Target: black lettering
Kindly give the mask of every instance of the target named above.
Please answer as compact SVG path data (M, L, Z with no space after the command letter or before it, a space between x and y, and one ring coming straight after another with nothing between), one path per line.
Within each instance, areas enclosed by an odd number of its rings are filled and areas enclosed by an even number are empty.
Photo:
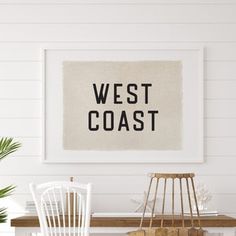
M112 111L105 111L103 114L103 126L104 130L108 131L112 131L114 128L114 112ZM107 125L108 121L107 123L108 119L108 116L110 116L110 126Z
M144 122L138 118L137 119L137 115L140 115L140 117L144 117L144 112L142 111L136 110L138 111L134 111L133 115L133 119L138 123L141 125L139 126L138 127L135 123L133 126L134 130L137 131L142 131L144 128Z
M136 104L138 99L137 94L132 91L132 89L133 87L133 90L137 90L138 86L135 84L128 84L127 86L127 90L128 94L129 94L133 97L133 101L131 97L129 97L127 98L127 102L130 104Z
M119 83L115 83L114 86L114 104L122 104L122 101L117 100L121 97L120 96L117 92L118 92L117 89L118 91L118 87L122 87L123 85Z
M92 114L94 114L97 119L99 116L99 115L98 111L94 110L91 111L89 111L88 116L88 127L90 131L97 131L99 129L99 125L95 125L95 127L92 127Z
M105 104L106 102L108 92L109 88L109 84L106 84L106 85L103 83L102 82L100 89L98 93L97 85L95 84L93 84L93 87L96 100L97 104L101 104L99 103ZM104 89L104 85L105 87L105 92Z
M126 128L126 131L129 131L128 120L127 119L126 112L124 111L121 112L120 120L118 128L118 131L121 131L122 127Z
M151 130L154 131L155 131L155 114L158 114L158 111L156 110L151 110L147 112L150 114L151 114Z
M148 104L148 100L149 92L148 90L150 86L151 88L152 84L147 84L149 83L145 84L147 83L143 84L140 85L144 87L145 87L145 104Z

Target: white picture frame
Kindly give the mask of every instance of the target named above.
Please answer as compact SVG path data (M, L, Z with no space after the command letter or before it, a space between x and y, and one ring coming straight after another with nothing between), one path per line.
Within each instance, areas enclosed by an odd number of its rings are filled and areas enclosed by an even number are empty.
M42 51L42 55L43 103L43 124L42 161L45 163L200 163L204 161L203 142L203 75L204 51L202 46L195 46L189 45L182 47L175 45L147 44L142 43L131 44L127 43L119 44L111 43L109 44L94 44L61 45L57 47L47 46L43 46ZM62 91L62 76L61 63L65 60L76 61L109 60L181 60L183 64L183 149L176 151L139 151L74 151L63 150L62 139L62 114L63 110Z

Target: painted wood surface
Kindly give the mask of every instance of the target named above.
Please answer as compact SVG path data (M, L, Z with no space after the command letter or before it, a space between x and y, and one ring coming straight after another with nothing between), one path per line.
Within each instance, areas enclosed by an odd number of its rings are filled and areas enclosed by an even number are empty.
M1 187L12 183L17 185L16 193L1 203L9 208L11 218L24 214L25 201L31 199L28 187L29 182L39 183L54 180L68 180L71 175L84 182L90 181L94 183L93 211L132 211L136 207L129 199L133 197L141 197L147 185L147 172L171 172L182 171L195 172L197 181L205 183L214 196L210 207L226 214L236 215L236 188L235 184L236 180L236 82L236 0L99 0L2 0L0 4L0 128L1 136L14 136L23 143L22 149L12 157L1 162L0 167ZM41 64L40 49L43 45L57 46L61 43L68 43L76 48L111 47L135 48L139 47L140 43L146 43L150 49L156 46L176 46L201 45L205 46L205 95L204 99L205 111L204 117L205 127L205 163L192 165L188 164L150 164L144 165L134 164L116 165L108 164L44 165L40 162L41 148L41 123L42 119L41 108L42 101L40 69ZM9 227L9 222L1 226L0 233L6 235L13 235L14 229Z

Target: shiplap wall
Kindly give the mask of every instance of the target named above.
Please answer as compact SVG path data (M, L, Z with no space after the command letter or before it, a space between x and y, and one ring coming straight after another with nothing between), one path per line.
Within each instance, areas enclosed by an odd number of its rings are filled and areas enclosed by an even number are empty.
M53 180L66 180L72 175L83 182L94 182L93 211L132 211L137 206L129 200L132 196L141 197L147 183L146 173L156 171L174 172L189 171L196 172L199 182L205 183L213 194L213 198L210 204L211 209L218 209L221 213L236 215L236 41L236 0L63 0L0 0L0 136L15 136L24 145L18 153L0 163L0 187L10 184L16 184L17 188L14 195L8 199L2 200L1 204L8 206L11 217L24 214L25 201L31 199L28 188L29 181L38 183ZM142 42L153 44L197 45L202 44L205 48L205 112L204 116L205 126L205 152L206 162L202 164L84 164L47 165L40 162L41 150L41 126L42 116L40 107L42 102L41 91L42 82L40 76L40 48L42 44L49 43L54 46L61 43L68 43L72 45L88 48L96 42L100 44L109 45L115 43L119 45L130 43L130 47ZM0 235L13 235L14 229L10 228L9 223L0 228Z

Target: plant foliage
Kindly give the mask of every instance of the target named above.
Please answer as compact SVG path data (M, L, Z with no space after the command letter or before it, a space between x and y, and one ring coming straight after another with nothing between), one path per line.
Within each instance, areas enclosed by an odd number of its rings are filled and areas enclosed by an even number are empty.
M18 142L16 142L11 138L10 138L5 137L0 139L0 160L4 159L6 157L10 154L18 150L21 146L22 145ZM0 198L4 198L12 194L12 193L16 186L10 185L1 189L0 190ZM0 223L2 223L6 222L7 218L7 213L6 208L0 208Z
M4 158L10 154L18 150L18 148L22 145L18 142L14 142L13 139L14 138L10 138L4 137L6 138L1 138L0 141L0 160Z
M0 223L5 223L7 219L7 213L6 208L0 208Z

